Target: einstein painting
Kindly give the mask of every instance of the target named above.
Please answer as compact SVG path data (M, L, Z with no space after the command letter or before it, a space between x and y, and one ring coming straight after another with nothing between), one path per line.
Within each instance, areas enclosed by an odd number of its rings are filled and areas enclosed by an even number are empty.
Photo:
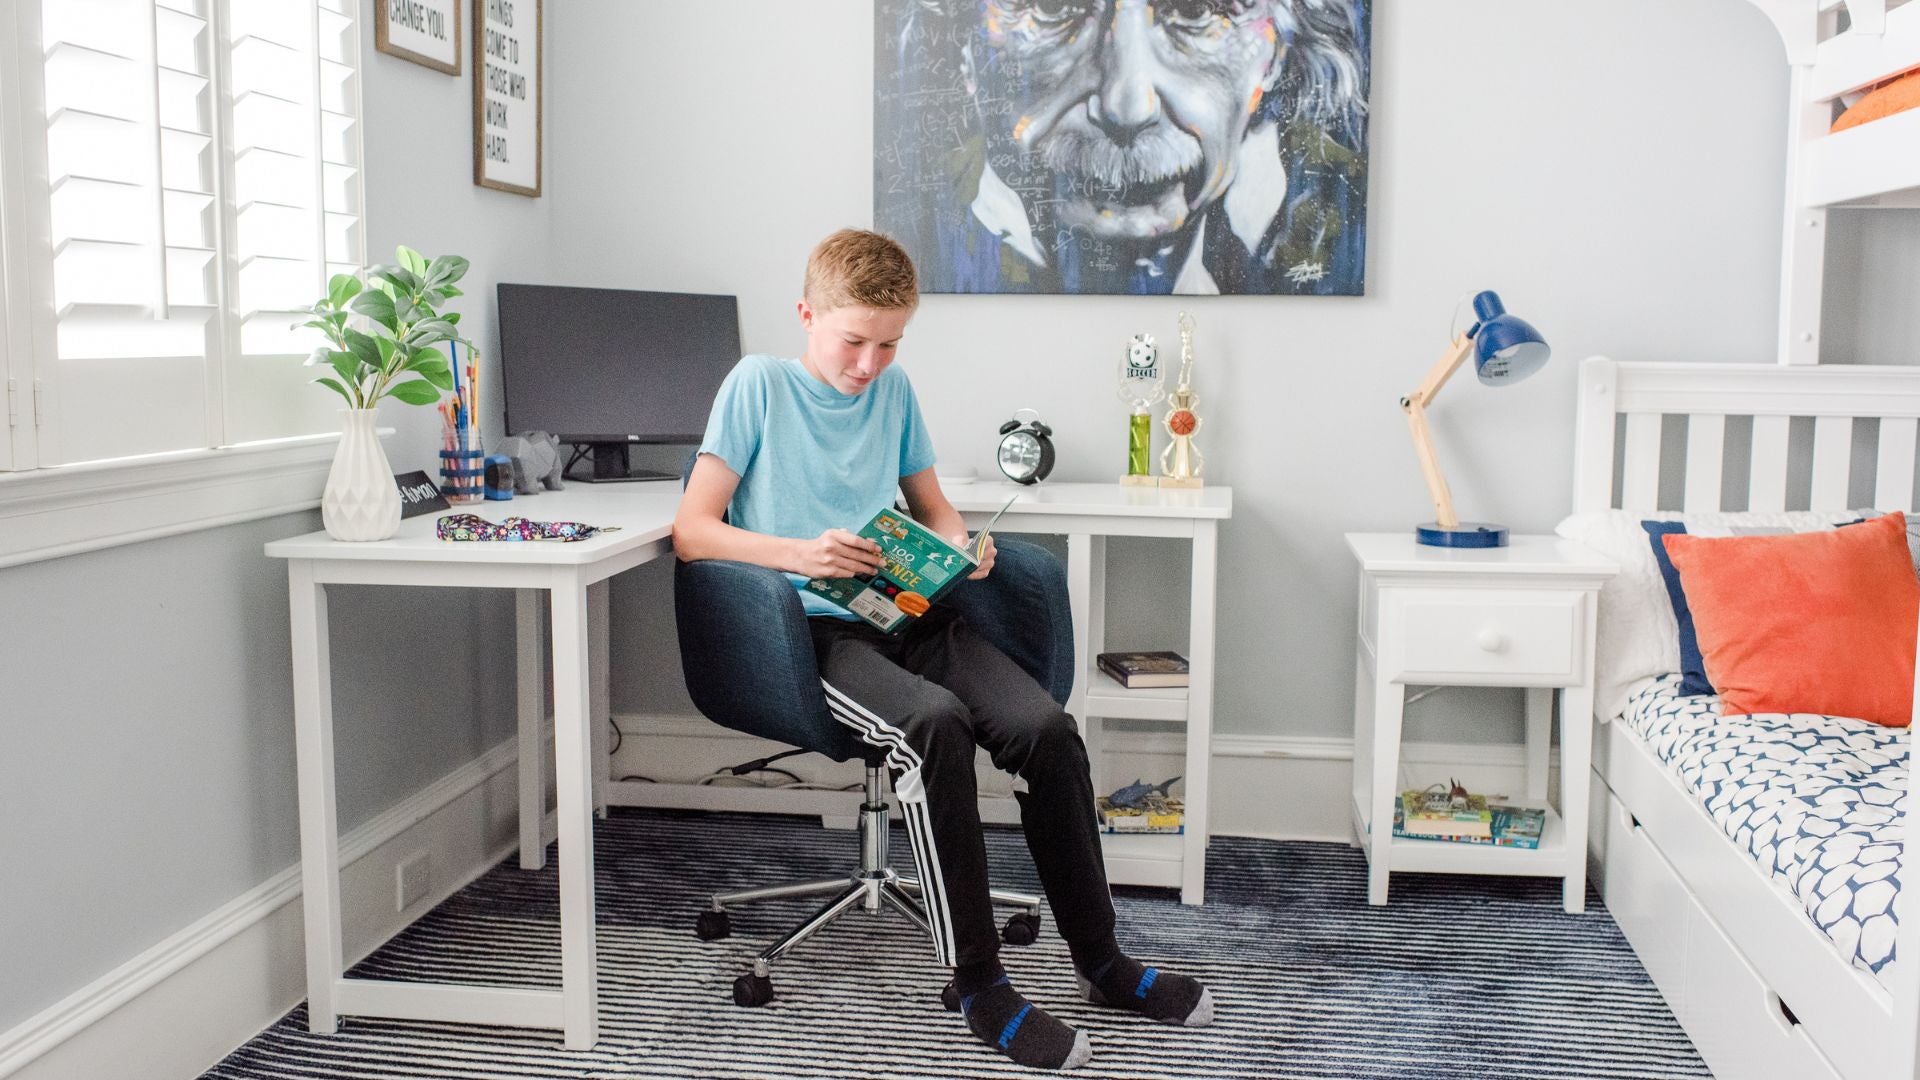
M926 292L964 293L1360 295L1364 285L1370 15L1367 0L876 0L875 220L913 254Z

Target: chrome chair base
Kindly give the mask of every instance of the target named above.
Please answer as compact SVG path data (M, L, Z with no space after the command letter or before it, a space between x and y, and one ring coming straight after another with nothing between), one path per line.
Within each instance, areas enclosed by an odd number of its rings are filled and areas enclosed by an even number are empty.
M847 876L714 894L711 907L699 920L700 936L711 940L731 934L726 909L757 901L826 894L835 894L809 918L760 952L754 960L750 972L735 983L735 1002L755 1006L771 1000L770 965L840 917L856 910L876 913L888 907L904 915L924 932L931 934L930 923L918 897L925 891L918 880L901 876L889 867L888 850L889 829L881 766L870 763L866 767L865 800L861 809L862 865ZM1040 897L1007 890L991 890L994 903L1023 909L1010 919L1004 937L1012 944L1030 944L1039 928Z

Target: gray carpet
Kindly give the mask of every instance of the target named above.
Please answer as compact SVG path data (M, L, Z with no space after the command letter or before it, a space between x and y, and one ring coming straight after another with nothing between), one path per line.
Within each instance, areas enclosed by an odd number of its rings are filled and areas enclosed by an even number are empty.
M1036 945L1003 952L1016 984L1046 1009L1091 1033L1096 1056L1078 1075L1105 1077L1596 1078L1704 1077L1710 1075L1595 896L1583 916L1562 913L1558 881L1437 875L1396 875L1389 907L1366 906L1364 857L1345 845L1217 838L1210 845L1207 905L1183 908L1167 890L1116 889L1122 943L1136 958L1203 978L1217 999L1217 1023L1205 1029L1169 1028L1077 1001L1065 949L1048 923ZM1033 1077L973 1040L937 998L947 976L916 929L895 914L845 919L775 966L776 1002L754 1010L731 1004L731 985L748 955L813 910L814 900L761 904L735 914L733 938L706 944L692 934L692 921L711 891L844 871L857 856L855 833L825 831L812 819L619 810L595 829L603 1040L591 1053L562 1050L557 1033L348 1018L335 1036L309 1035L301 1007L204 1075L210 1080L298 1077ZM557 883L553 871L524 872L510 859L431 912L355 969L356 976L556 986L558 975ZM1018 830L993 830L988 838L996 885L1039 891ZM904 833L895 828L896 863L906 854Z

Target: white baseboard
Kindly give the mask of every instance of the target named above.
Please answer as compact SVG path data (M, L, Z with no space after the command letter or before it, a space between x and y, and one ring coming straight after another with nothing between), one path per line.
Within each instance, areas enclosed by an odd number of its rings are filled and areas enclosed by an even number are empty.
M1213 739L1211 817L1213 834L1282 839L1348 842L1353 755L1351 738L1217 735ZM699 717L621 713L614 718L623 738L612 762L612 777L640 775L657 782L620 785L611 801L621 804L823 816L829 824L851 827L855 818L852 799L828 792L754 787L694 786L701 778L730 766L788 749L785 745L731 731ZM1517 794L1524 785L1524 753L1519 745L1412 742L1403 745L1403 779L1423 785L1453 776L1475 791ZM1102 731L1096 738L1095 787L1103 792L1141 778L1158 781L1184 769L1185 736L1177 731L1149 733ZM980 755L981 818L992 823L1018 823L1010 779ZM856 762L835 763L810 753L776 763L812 784L859 786L862 767Z
M295 864L0 1037L0 1076L28 1080L101 1080L105 1078L188 1078L197 1076L306 998L299 866ZM517 848L515 742L509 739L341 838L343 935L349 965L368 955L415 918L496 864ZM432 882L426 897L404 912L396 910L395 867L421 850L430 854Z

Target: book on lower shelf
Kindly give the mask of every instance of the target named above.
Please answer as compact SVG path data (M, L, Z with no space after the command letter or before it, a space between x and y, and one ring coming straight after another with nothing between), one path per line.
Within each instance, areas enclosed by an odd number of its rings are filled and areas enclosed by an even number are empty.
M1188 661L1178 653L1169 651L1149 651L1145 652L1108 652L1097 654L1097 663L1102 672L1127 689L1149 688L1185 687L1189 685Z
M1156 794L1149 794L1140 806L1114 806L1106 795L1097 798L1097 808L1103 832L1118 834L1178 834L1184 832L1184 806L1182 797Z
M1441 838L1483 838L1492 836L1492 813L1484 796L1462 792L1451 798L1431 789L1427 791L1409 790L1401 794L1396 817L1402 835Z
M1540 846L1547 812L1544 808L1512 807L1501 804L1493 804L1488 807L1487 831L1483 835L1474 832L1444 833L1414 831L1408 828L1404 805L1395 807L1392 833L1396 837L1441 842L1463 843L1534 850Z

